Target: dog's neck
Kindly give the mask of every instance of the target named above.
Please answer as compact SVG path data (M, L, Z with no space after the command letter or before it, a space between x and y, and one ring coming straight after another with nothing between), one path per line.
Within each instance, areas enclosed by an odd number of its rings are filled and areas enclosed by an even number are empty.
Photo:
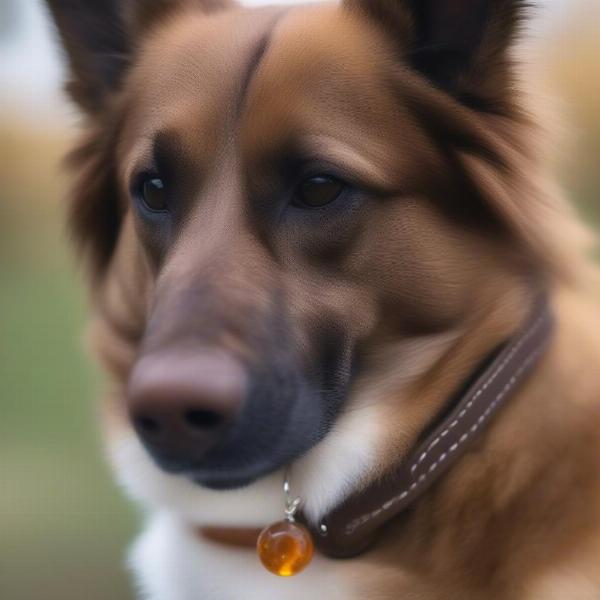
M553 329L553 320L545 293L540 293L528 317L510 339L488 356L482 365L472 373L463 387L419 436L419 441L391 471L351 497L332 511L322 520L318 532L322 551L333 556L353 556L368 548L382 526L411 506L454 465L493 421L504 405L508 403L535 368L547 350Z

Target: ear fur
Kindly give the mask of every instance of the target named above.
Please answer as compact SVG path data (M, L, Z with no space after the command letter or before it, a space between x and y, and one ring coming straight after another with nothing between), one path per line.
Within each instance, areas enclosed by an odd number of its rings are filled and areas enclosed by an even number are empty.
M69 228L85 260L92 278L96 280L103 274L108 266L117 243L121 227L122 215L122 208L119 201L119 190L114 153L115 123L107 119L99 119L88 131L74 150L68 157L67 164L76 174L69 207L68 220Z
M140 37L157 21L164 18L174 11L191 9L209 12L233 6L233 0L46 0L68 58L71 78L66 87L73 100L88 114L96 114L106 108L112 93L117 90L131 60Z
M412 67L436 85L467 103L484 104L501 88L507 86L510 76L510 63L508 51L518 30L524 11L524 0L345 0L346 7L361 11L380 24L399 45Z
M47 3L57 28L68 59L71 74L71 78L66 85L66 89L74 101L88 113L97 113L105 106L108 94L118 86L129 61L132 45L126 34L119 12L119 0L48 0Z

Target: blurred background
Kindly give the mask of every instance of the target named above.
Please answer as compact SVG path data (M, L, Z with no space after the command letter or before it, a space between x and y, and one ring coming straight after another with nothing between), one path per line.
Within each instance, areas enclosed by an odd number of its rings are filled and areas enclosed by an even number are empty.
M123 566L125 549L136 529L137 516L113 484L103 459L96 423L94 398L101 380L84 355L81 342L85 310L80 277L64 233L63 220L66 179L58 165L76 130L77 113L59 91L64 68L40 0L0 0L0 600L101 600L124 600L134 598ZM527 37L526 52L529 72L535 74L536 86L561 117L561 132L552 164L564 187L589 222L600 226L600 2L596 0L538 0L539 9Z

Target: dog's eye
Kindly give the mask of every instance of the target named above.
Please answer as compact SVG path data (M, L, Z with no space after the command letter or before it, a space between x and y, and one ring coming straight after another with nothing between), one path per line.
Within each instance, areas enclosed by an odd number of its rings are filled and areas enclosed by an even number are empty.
M299 205L311 208L317 208L326 206L338 198L345 188L345 184L335 177L328 175L317 175L304 180L299 186L297 194L297 201Z
M167 192L165 184L163 180L159 178L148 178L142 183L141 190L142 199L147 208L154 211L164 211L168 209L167 198Z

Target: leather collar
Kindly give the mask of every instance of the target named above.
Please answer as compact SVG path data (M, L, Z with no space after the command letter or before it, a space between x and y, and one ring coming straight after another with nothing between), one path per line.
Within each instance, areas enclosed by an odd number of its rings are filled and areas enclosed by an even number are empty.
M507 401L512 397L542 356L549 343L553 328L553 320L546 295L540 295L536 300L533 310L516 334L489 358L485 366L463 393L459 395L439 425L416 446L390 474L349 498L325 516L315 534L315 539L321 552L332 557L352 557L364 551L372 544L383 525L409 507L459 459Z
M385 523L396 517L411 505L459 459L507 401L512 397L542 356L549 344L553 328L553 320L546 295L540 294L529 317L515 335L489 357L485 364L469 381L474 381L445 408L444 416L438 415L439 424L408 454L396 468L385 477L350 497L326 515L317 528L313 528L315 542L322 553L330 557L341 558L356 556L368 549ZM226 528L201 528L197 532L206 539L228 545L255 546L259 531L254 529L234 530Z

